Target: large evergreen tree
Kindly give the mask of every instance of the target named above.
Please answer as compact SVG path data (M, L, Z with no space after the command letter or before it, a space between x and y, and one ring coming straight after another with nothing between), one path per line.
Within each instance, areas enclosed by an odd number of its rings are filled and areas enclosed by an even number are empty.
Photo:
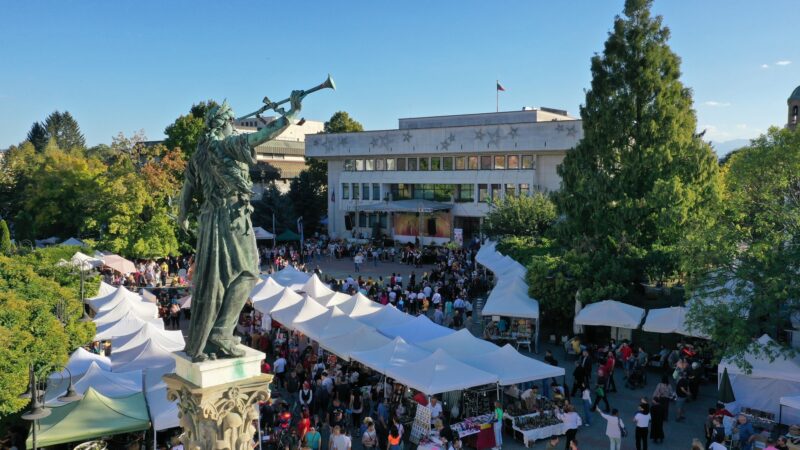
M44 125L50 139L54 139L58 147L65 150L80 149L85 149L85 139L77 122L68 111L62 112L55 111L46 118Z
M669 30L663 26L661 17L650 16L651 0L626 0L623 15L616 18L602 55L593 56L591 63L592 82L581 110L584 136L576 148L568 152L558 172L562 179L562 189L557 198L558 207L565 216L562 238L576 253L573 259L589 266L574 270L580 298L587 301L597 300L611 294L625 291L638 281L662 281L676 276L681 264L680 241L694 229L713 219L712 211L719 199L718 172L716 159L710 147L695 134L696 122L691 93L680 81L680 59L668 47Z
M46 128L42 123L35 121L27 135L27 140L33 144L35 148L38 152L43 152L48 143L49 139L49 134Z

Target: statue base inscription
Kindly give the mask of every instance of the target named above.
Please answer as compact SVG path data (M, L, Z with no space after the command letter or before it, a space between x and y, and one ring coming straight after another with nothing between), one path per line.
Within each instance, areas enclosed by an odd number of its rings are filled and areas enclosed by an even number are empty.
M248 348L245 357L193 363L182 352L174 354L176 361L176 374L166 374L163 378L167 386L167 396L170 401L178 400L179 421L184 433L179 437L187 450L251 450L253 437L256 429L252 423L259 418L258 403L270 399L269 385L272 380L272 375L261 374L259 365L265 354Z

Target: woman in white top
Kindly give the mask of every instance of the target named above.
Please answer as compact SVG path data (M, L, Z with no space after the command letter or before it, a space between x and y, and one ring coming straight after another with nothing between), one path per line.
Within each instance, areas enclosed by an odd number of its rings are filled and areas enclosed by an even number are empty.
M649 411L649 404L640 404L639 409L633 419L636 426L635 436L636 448L638 450L647 450L648 440L648 432L651 419Z
M622 432L624 425L618 415L618 411L615 407L609 415L597 410L605 420L607 420L606 434L610 442L610 450L620 450L621 446Z
M582 425L582 421L579 415L575 411L573 405L567 405L564 412L558 412L557 416L564 424L566 429L565 434L566 441L565 448L569 449L571 441L575 439L578 428Z

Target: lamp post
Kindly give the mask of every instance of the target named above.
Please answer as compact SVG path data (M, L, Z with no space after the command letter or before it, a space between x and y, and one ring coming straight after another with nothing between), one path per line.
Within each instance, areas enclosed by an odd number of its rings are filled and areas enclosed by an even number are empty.
M31 402L29 411L22 415L22 419L32 422L32 441L33 449L37 450L36 431L38 424L38 420L48 417L51 413L50 409L44 406L43 401L44 391L38 389L38 386L33 365L29 365L29 390L20 396L20 398L31 398Z

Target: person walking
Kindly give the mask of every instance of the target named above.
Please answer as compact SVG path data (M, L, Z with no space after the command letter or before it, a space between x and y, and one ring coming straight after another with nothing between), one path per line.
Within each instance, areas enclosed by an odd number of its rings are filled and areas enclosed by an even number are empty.
M584 418L585 426L591 426L591 411L593 410L591 396L591 392L584 382L582 390L582 398Z
M614 371L616 364L616 359L613 351L609 351L605 362L602 367L604 372L607 376L605 386L606 392L612 392L616 393L617 389L614 378Z
M658 402L662 407L663 411L664 421L668 421L670 400L674 397L674 392L671 386L668 375L662 375L661 380L654 391L652 396L652 400Z
M649 404L640 404L638 410L633 419L636 426L635 436L636 448L638 450L647 450L648 446L648 432L651 419Z
M573 405L567 405L564 411L557 409L557 417L564 423L565 431L565 450L569 450L571 442L576 438L578 428L582 425L582 421L579 415L575 411Z
M679 376L679 379L676 385L676 421L680 422L685 420L684 409L685 404L690 394L689 385L686 372L682 371Z
M651 416L650 439L655 443L663 443L664 437L664 429L663 425L665 417L665 409L662 403L663 397L653 398L651 404Z
M620 450L623 431L625 428L621 418L619 418L619 413L617 409L612 409L610 415L600 412L600 415L607 421L606 434L609 439L609 450Z
M494 419L494 425L495 445L498 449L502 447L502 432L503 420L504 412L502 408L502 404L498 401L495 402Z
M609 403L607 399L604 386L604 383L601 378L598 382L595 388L595 398L594 402L592 406L592 410L596 410L597 407L601 400L603 401L605 406L604 412L609 413L610 409Z

